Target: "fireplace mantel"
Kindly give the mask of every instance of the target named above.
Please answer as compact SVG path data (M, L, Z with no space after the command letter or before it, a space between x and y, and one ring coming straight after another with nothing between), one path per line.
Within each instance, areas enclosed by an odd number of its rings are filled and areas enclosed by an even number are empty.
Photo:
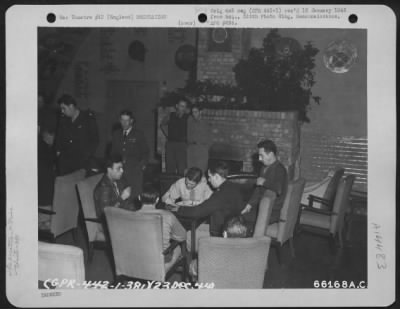
M297 112L293 111L277 112L264 111L232 110L203 109L202 114L203 119L209 122L212 128L212 141L216 144L229 144L235 151L235 159L243 161L243 172L253 172L253 157L257 152L257 143L264 139L271 139L277 144L278 150L278 157L286 167L288 171L290 179L296 179L299 175L300 137L300 127ZM162 155L162 165L164 171L165 169L165 145L166 139L159 128L157 139L157 152ZM162 118L174 109L160 107L158 110L158 128Z

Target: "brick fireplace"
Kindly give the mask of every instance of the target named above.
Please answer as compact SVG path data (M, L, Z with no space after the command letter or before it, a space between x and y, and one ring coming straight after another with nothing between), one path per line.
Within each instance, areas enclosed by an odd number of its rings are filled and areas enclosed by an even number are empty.
M300 127L298 121L296 112L277 112L257 111L235 110L223 110L205 109L203 112L203 118L209 122L212 128L212 149L224 149L221 159L234 160L243 162L242 172L254 172L252 156L257 153L257 143L262 140L267 138L273 140L277 145L279 158L288 170L290 179L296 179L299 175L300 135ZM157 152L162 154L162 168L165 172L165 138L160 129L158 129L157 138ZM158 128L163 117L173 109L160 107L158 110ZM227 154L227 149L230 149Z
M257 152L257 143L266 138L273 140L278 146L278 156L287 169L291 180L298 177L300 173L300 127L297 112L281 112L259 111L204 109L203 118L209 122L212 127L212 142L210 158L221 159L237 162L243 172L255 172L253 157ZM198 80L210 79L215 81L227 83L235 83L234 73L232 69L239 59L248 53L248 38L242 29L230 29L229 34L231 41L231 46L228 52L210 50L209 45L210 29L199 29L197 76ZM157 131L157 152L162 154L162 167L165 172L165 138L160 129ZM158 128L162 118L173 109L159 107L158 112Z

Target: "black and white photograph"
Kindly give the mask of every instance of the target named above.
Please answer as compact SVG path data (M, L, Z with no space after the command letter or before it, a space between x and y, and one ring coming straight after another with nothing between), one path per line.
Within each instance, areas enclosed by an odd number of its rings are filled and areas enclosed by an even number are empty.
M26 74L7 59L7 130L30 131L16 144L7 136L7 167L14 169L13 175L7 174L7 194L19 194L15 204L7 198L7 296L14 305L71 306L211 306L234 305L273 306L296 305L295 298L305 297L302 306L322 301L321 306L359 304L389 304L394 301L395 129L395 74L395 52L383 48L395 48L395 23L388 8L381 6L211 6L147 6L132 7L72 6L65 10L49 6L37 6L33 22L26 26L33 35L26 42L27 46L9 57L30 64ZM370 19L371 9L389 24L387 37L377 35L380 30ZM15 283L25 275L29 278L30 297L18 298L23 289ZM26 16L23 10L15 10L14 16ZM27 193L16 188L30 185ZM206 295L217 295L214 303Z

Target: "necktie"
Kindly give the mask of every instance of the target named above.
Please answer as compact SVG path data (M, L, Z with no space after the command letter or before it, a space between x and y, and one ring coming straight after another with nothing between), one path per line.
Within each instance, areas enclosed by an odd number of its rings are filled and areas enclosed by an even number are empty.
M128 134L128 131L124 131L124 135L123 133L124 138L126 138Z
M120 196L120 193L116 182L113 182L115 189L116 192L118 197Z
M192 205L195 200L195 193L193 188L190 192L190 199L192 203Z

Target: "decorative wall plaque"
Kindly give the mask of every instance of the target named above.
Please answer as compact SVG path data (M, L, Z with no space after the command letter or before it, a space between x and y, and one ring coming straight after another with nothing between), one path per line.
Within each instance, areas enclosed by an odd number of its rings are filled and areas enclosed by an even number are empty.
M323 56L323 60L326 67L331 71L335 73L344 73L348 72L355 62L357 58L357 48L351 43L345 40L338 41L334 41L330 43L324 52Z
M144 45L141 41L135 40L129 45L128 52L130 58L137 61L144 62L145 58L146 51L147 51Z
M208 51L211 52L231 52L232 50L232 41L231 37L232 35L232 31L231 29L221 28L216 28L214 29L209 29L208 47Z
M179 47L175 54L175 62L177 66L181 69L185 71L189 71L195 65L196 61L196 50L194 46L186 44Z

